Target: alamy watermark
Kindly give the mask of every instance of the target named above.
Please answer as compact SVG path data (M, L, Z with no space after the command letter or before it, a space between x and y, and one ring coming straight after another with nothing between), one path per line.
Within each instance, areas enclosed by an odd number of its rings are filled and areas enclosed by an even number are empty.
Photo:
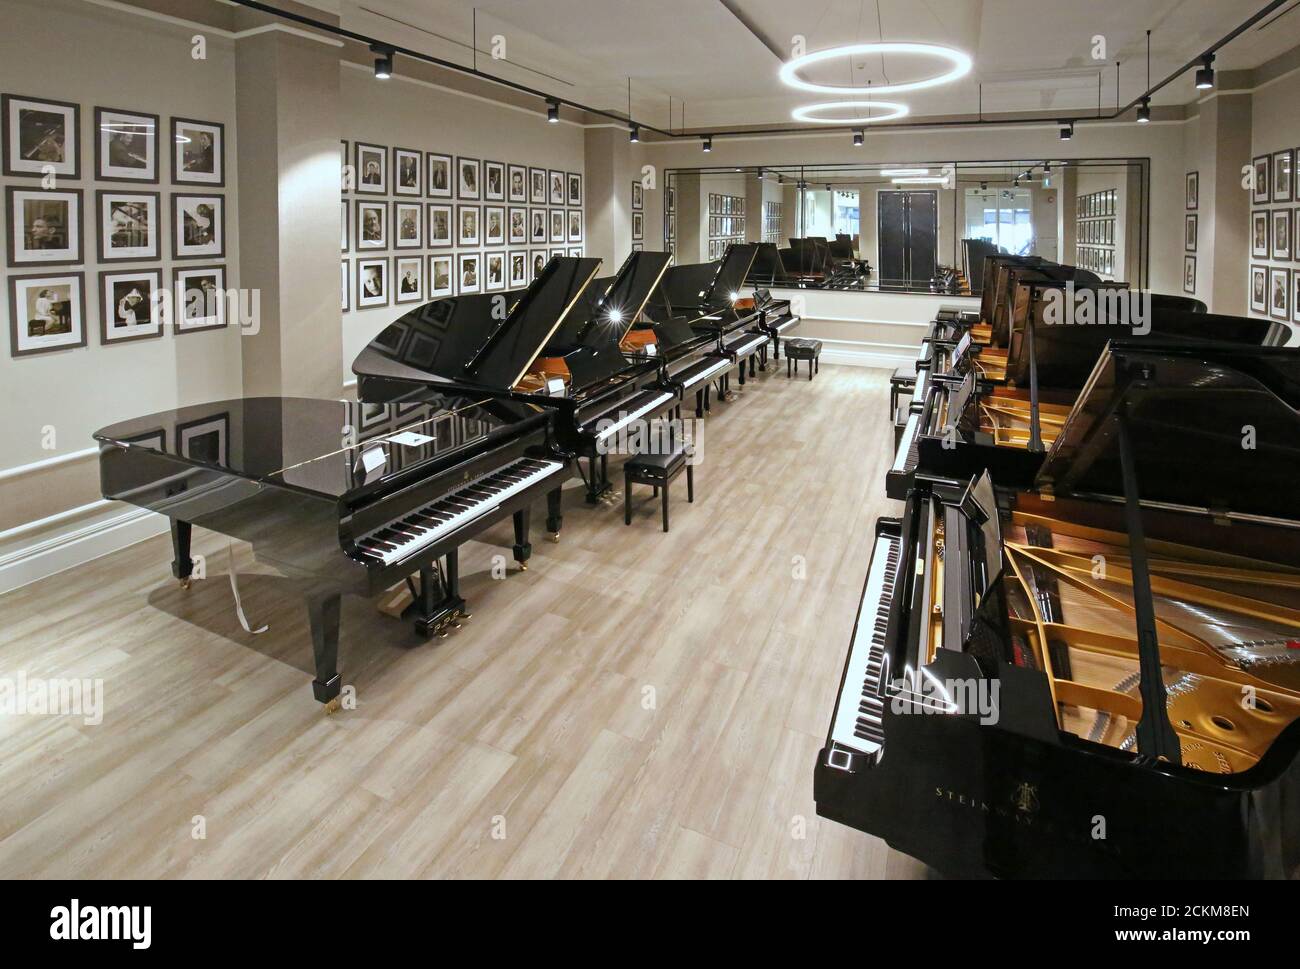
M85 725L92 726L102 724L104 683L102 679L51 678L30 677L21 669L15 677L0 677L0 716L19 715L42 716L80 716Z
M1048 325L1110 325L1131 327L1133 335L1144 336L1151 331L1151 299L1149 293L1120 288L1100 288L1086 287L1077 291L1072 281L1061 287L1049 287L1044 294L1043 321Z

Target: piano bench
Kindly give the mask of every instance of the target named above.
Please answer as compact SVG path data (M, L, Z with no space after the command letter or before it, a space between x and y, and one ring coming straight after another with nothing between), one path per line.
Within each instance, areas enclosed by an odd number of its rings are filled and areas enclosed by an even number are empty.
M793 364L793 373L797 374L798 360L805 360L809 361L809 371L808 380L812 380L814 373L819 373L819 359L822 348L822 341L803 338L788 338L785 342L785 350L787 362L787 377L792 376L791 368Z
M905 393L910 395L915 389L917 378L916 364L915 361L896 369L890 379L890 413L895 415L897 408L897 398Z
M669 485L684 469L687 475L688 501L694 503L694 469L680 441L674 441L670 453L648 453L632 455L624 464L624 487L625 525L631 525L631 484L645 484L653 487L655 496L661 497L662 509L662 531L669 532Z

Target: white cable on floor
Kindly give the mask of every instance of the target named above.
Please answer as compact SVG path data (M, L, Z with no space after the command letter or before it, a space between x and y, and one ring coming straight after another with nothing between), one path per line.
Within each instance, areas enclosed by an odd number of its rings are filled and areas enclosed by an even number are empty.
M233 540L229 545L229 566L228 571L238 619L244 631L256 635L263 633L269 629L269 625L265 624L255 630L251 628L244 611L237 585L237 575L235 565L235 553Z

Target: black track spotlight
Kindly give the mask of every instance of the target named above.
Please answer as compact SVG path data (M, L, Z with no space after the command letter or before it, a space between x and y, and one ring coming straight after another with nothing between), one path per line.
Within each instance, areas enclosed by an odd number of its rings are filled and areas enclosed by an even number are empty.
M1074 132L1074 123L1072 122L1062 123L1060 130L1060 140L1065 141L1069 141L1073 138Z
M980 187L981 191L988 191L988 184L986 181L980 183Z
M1150 97L1143 96L1141 105L1137 110L1136 120L1138 124L1149 124L1151 120Z
M864 143L864 131L859 130L854 132L853 137L853 147L862 147Z
M1205 54L1202 60L1203 65L1197 72L1195 76L1195 85L1198 90L1209 90L1214 88L1215 84L1215 72L1212 65L1215 59L1215 54Z
M376 55L374 63L374 75L377 79L386 80L392 77L394 52L391 48L376 44L371 46L371 52Z
M558 123L560 119L559 113L560 109L560 103L553 99L547 99L547 119L548 123Z
M708 136L703 139L702 146L702 150L707 153L712 151L712 137Z
M635 124L632 124L629 132L629 139L631 143L639 143L640 139L639 134L639 126Z

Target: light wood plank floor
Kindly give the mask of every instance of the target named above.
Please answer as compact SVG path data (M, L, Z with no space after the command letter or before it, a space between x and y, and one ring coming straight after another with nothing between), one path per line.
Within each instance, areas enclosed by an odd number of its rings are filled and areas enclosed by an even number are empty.
M463 552L464 589L475 617L451 637L426 643L365 600L345 600L341 655L344 682L356 687L358 708L327 717L311 697L306 612L275 576L256 568L247 549L235 549L249 621L271 625L260 637L242 632L232 608L226 539L195 531L210 576L184 593L170 577L168 539L154 539L0 598L0 676L98 677L106 684L103 724L36 715L0 718L0 877L925 877L926 869L870 837L817 818L812 797L812 767L827 727L865 574L876 516L898 512L882 493L892 446L887 420L888 372L829 366L813 382L762 373L737 402L717 405L706 424L695 504L687 504L684 477L673 487L672 533L663 535L649 488L638 488L635 523L624 528L621 504L590 508L568 491L562 543L535 542L530 571L492 579L491 556L508 553L508 522ZM206 837L192 836L201 815Z

